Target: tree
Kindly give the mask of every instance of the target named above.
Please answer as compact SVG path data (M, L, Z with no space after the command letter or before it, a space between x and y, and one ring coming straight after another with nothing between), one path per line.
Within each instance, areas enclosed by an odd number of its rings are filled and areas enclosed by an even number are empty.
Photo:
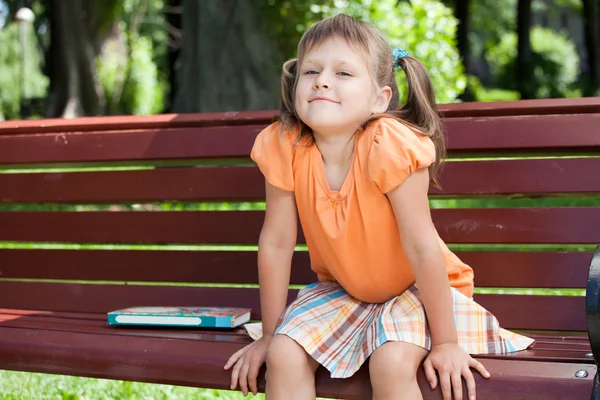
M583 16L585 23L585 33L587 54L589 77L589 82L583 87L584 95L589 96L600 95L600 8L598 0L582 0L583 6Z
M462 61L465 72L469 73L470 61L469 27L470 25L469 21L471 14L470 9L472 1L470 0L454 0L454 13L458 22L457 33L457 45ZM474 96L468 85L467 86L464 92L461 96L462 101L474 101Z
M49 0L50 17L51 41L48 54L51 83L47 116L71 118L86 115L100 115L104 109L105 103L105 96L97 78L96 67L96 58L100 53L104 42L115 30L115 25L119 9L119 2L115 0Z
M532 0L518 0L517 24L518 46L518 50L516 66L516 78L518 85L518 90L522 99L530 99L534 98L534 92L535 88L532 87L532 78L533 67L530 35L532 20Z
M277 42L268 32L264 19L254 0L183 0L182 33L182 46L180 52L180 62L176 80L177 91L171 111L183 113L275 109L278 105L278 94L280 69Z
M182 0L167 0L166 7L164 11L165 15L165 23L169 28L167 58L167 63L169 87L169 93L168 97L169 107L174 103L177 90L177 82L176 78L179 67L179 62L181 43L182 19Z

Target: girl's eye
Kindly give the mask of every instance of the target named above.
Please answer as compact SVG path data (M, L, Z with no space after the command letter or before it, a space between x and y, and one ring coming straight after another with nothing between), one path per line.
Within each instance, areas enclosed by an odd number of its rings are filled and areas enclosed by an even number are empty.
M310 71L306 71L305 74L306 75L317 74L318 72L314 70L308 70Z
M339 72L340 75L345 76L351 76L351 74L347 72L343 71Z

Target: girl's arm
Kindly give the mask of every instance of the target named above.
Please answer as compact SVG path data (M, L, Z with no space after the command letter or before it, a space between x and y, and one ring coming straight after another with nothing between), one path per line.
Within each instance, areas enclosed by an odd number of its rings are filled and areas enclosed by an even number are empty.
M257 394L257 379L260 368L265 361L269 343L273 335L278 318L285 310L291 269L291 261L297 238L297 214L294 193L277 188L266 182L266 210L264 222L259 239L258 264L263 331L263 337L238 351L230 357L224 368L227 370L233 367L231 377L231 390L235 390L238 384L245 397L250 392Z
M476 368L484 377L489 378L490 374L481 363L474 359L459 346L454 318L451 290L447 275L446 262L440 246L438 236L432 221L428 202L429 174L427 169L417 169L401 185L390 191L388 195L396 217L403 248L414 272L416 282L426 313L432 340L432 348L424 363L425 372L432 388L436 388L438 383L435 371L437 369L444 400L451 400L453 391L456 399L463 399L462 377L465 378L469 399L474 399L476 390L474 378L470 368Z
M433 345L448 343L457 343L457 336L450 287L447 275L446 264L432 220L428 201L429 175L427 169L418 169L413 173L399 186L388 193L389 198L396 217L403 248L413 270L417 286L427 313L429 326Z
M273 336L277 320L286 307L288 288L290 280L291 262L297 239L297 214L294 193L277 188L266 182L266 210L264 222L259 239L258 264L263 331L264 338L269 338Z

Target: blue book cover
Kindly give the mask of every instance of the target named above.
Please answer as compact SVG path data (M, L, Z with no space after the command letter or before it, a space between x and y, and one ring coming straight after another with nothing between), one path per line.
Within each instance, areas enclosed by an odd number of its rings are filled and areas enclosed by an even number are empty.
M245 308L211 307L132 307L124 309L116 310L108 313L108 325L162 326L185 327L228 328L234 328L250 321L251 309Z

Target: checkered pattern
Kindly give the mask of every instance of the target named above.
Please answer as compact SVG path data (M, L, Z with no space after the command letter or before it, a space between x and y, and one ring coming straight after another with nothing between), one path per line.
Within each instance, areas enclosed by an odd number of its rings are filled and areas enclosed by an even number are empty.
M413 286L401 295L385 303L373 304L362 302L351 297L339 284L330 282L318 282L308 286L301 290L296 300L290 305L279 319L276 334L285 334L300 344L313 358L330 371L332 378L344 378L352 376L372 353L375 349L388 341L398 341L411 343L429 350L431 346L431 339L422 302L417 287ZM455 318L459 343L469 354L479 354L510 353L528 348L534 345L534 340L500 328L496 318L481 306L456 290L452 289ZM245 327L254 339L261 336L260 325L250 324Z

